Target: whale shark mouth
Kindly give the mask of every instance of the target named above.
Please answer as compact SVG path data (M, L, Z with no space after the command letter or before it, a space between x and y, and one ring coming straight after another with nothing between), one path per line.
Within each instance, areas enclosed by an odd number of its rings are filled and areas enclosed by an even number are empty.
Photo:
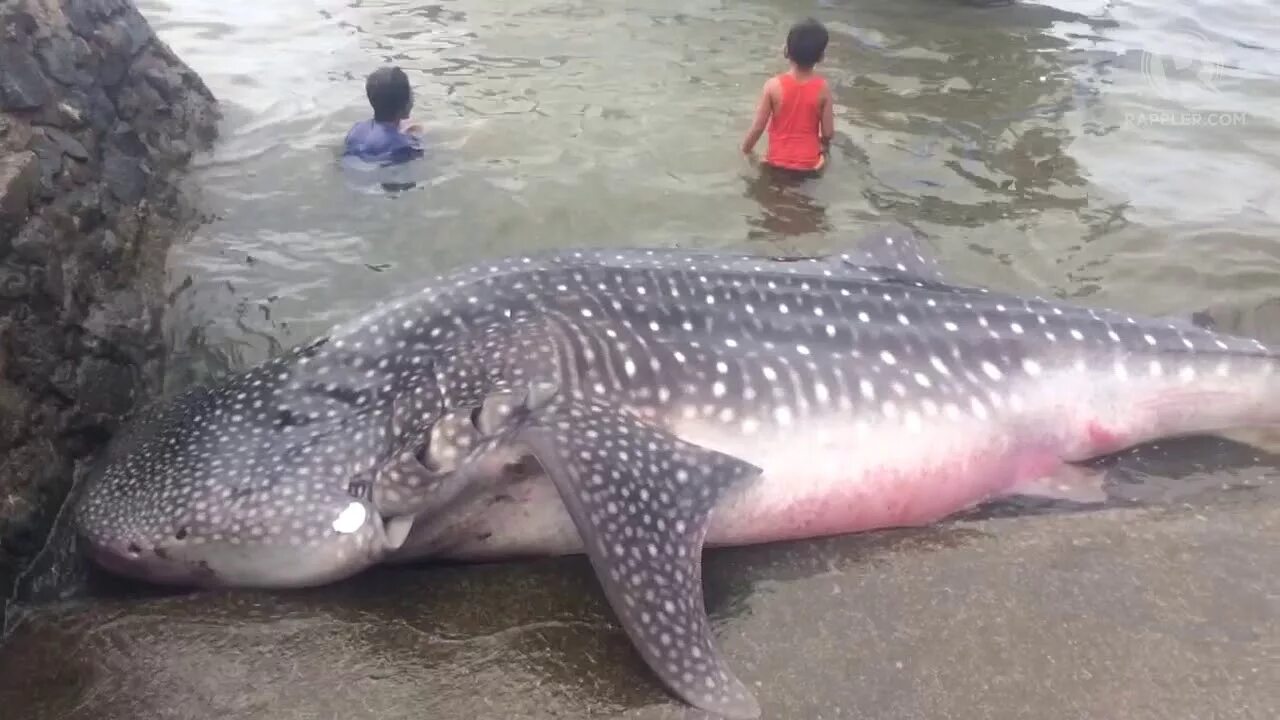
M207 587L218 585L217 576L205 561L186 562L175 560L162 548L154 548L149 551L132 542L122 548L109 543L105 544L81 539L87 549L86 556L105 570L128 578L170 586Z

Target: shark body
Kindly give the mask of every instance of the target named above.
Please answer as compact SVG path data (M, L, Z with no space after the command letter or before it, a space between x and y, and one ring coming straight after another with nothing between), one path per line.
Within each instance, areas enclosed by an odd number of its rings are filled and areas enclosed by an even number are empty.
M673 250L582 250L494 261L442 277L417 294L385 304L308 344L216 385L194 389L174 400L86 492L77 509L78 528L103 567L156 582L217 586L296 587L336 581L377 563L585 552L633 644L668 690L694 706L730 717L756 717L760 706L715 646L702 603L700 562L703 545L740 545L930 523L988 499L1072 483L1073 464L1152 439L1275 422L1280 391L1274 350L1254 340L1216 333L1190 324L1018 296L950 283L910 231L896 226L874 230L849 252L798 259Z

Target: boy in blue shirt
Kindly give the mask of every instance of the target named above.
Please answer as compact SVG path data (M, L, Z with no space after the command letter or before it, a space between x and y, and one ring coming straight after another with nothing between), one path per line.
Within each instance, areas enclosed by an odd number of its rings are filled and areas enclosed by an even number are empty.
M377 69L366 80L366 94L374 112L374 118L356 123L345 138L344 156L353 156L365 161L385 165L401 163L422 156L424 151L417 136L422 130L417 126L402 127L408 118L413 105L412 92L406 75L400 68L392 66Z

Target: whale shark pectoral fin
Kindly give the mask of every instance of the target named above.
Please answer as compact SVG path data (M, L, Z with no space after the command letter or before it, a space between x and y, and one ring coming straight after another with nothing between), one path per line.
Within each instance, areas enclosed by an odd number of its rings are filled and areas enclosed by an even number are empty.
M572 404L549 407L516 433L516 441L530 450L559 490L612 607L646 663L676 695L698 708L733 718L756 718L760 712L756 699L728 667L712 637L701 588L701 552L712 512L727 490L759 474L761 469L736 458L693 445L620 410L602 405Z
M862 235L850 250L837 254L836 257L843 265L868 268L884 268L934 281L946 281L945 277L937 260L919 237L907 227L899 223L889 223L877 226Z

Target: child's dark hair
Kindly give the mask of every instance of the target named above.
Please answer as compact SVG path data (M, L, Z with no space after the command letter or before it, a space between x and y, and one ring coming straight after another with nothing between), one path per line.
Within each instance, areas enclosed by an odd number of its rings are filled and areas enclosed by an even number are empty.
M811 17L793 25L788 34L786 44L786 54L788 59L804 70L810 69L823 59L829 37L826 28L819 22Z
M392 66L380 68L369 75L366 82L366 93L374 112L374 119L379 122L394 122L402 119L411 106L412 95L407 75L398 67Z

